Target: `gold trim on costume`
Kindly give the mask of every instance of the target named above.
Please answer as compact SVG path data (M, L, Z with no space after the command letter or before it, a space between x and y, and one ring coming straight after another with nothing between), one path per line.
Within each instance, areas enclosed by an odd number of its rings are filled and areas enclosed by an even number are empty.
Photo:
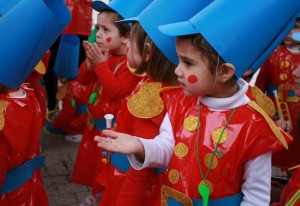
M258 105L271 117L275 116L276 112L276 109L273 101L260 90L257 86L252 86L254 87L250 87L251 89L252 96L254 97Z
M253 101L249 101L248 104L249 106L261 114L265 119L273 132L276 136L277 138L286 149L288 149L288 145L282 134L272 119L267 115L265 111L256 104L257 103Z
M179 203L180 203L184 206L193 206L193 203L191 198L184 194L169 187L165 185L164 184L161 188L161 206L168 206L168 198L172 198L173 199Z
M225 142L227 140L228 134L226 130L225 129L221 138L221 134L223 130L223 128L219 128L215 130L212 135L212 138L215 143L221 144Z
M9 102L4 100L0 100L0 130L2 130L5 124L5 119L3 114L5 109L6 109L7 106Z
M139 118L146 119L152 118L160 114L164 109L164 104L160 96L160 91L162 84L158 82L154 82L150 83L143 83L140 87L139 91L128 99L127 106L130 113L134 116Z
M175 146L174 151L175 155L180 158L181 158L185 157L188 153L188 151L189 151L187 146L183 143L179 143Z
M216 156L211 153L207 153L204 157L204 162L207 168L209 168L210 165L210 169L215 169L217 167L218 163L218 158L217 160ZM212 159L212 163L210 164L211 159Z
M191 116L187 117L186 117L183 124L184 124L184 128L188 131L191 132L196 130L197 128L198 121L197 117Z
M170 171L169 169L168 177L169 181L173 184L177 184L179 180L180 176L179 177L179 172L175 169L171 169Z
M46 68L43 62L42 63L41 59L35 67L34 70L40 74L44 75L46 72Z

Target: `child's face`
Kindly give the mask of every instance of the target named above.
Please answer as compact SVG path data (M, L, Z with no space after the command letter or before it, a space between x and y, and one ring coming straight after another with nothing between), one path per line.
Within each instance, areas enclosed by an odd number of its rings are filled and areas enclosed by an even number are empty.
M98 14L96 29L97 29L96 38L96 42L99 47L104 50L109 49L111 54L112 53L118 53L120 49L120 47L124 44L126 37L122 37L119 32L119 31L114 22L115 20L115 14L111 12L107 12L105 11Z
M213 95L215 84L215 77L210 71L208 66L208 62L203 59L200 51L194 47L189 39L184 39L176 38L176 48L177 54L179 58L179 63L174 73L178 76L178 80L186 95L191 96L200 96Z
M136 42L134 37L130 39L132 40L128 40L126 53L127 57L128 65L133 68L137 69L141 66L142 60L142 56L139 51L137 46L137 42ZM130 35L135 35L131 33Z

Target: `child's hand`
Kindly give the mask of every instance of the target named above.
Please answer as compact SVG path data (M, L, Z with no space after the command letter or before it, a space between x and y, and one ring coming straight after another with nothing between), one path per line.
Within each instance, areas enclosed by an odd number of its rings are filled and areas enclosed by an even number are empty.
M94 43L93 45L93 49L94 61L96 65L97 65L108 60L109 58L109 49L102 49L96 44L98 43Z
M110 130L103 130L103 135L108 136L106 137L95 136L94 140L97 142L97 146L103 149L114 152L125 154L134 154L143 151L143 146L141 142L136 138L130 135L122 133L120 133Z
M93 45L92 45L87 41L83 41L83 46L85 50L86 58L86 66L87 70L91 71L90 70L95 66L94 59L93 61L94 57L94 53L92 49L93 49Z
M292 130L292 126L291 121L279 120L277 120L276 123L280 128L286 132L290 132Z

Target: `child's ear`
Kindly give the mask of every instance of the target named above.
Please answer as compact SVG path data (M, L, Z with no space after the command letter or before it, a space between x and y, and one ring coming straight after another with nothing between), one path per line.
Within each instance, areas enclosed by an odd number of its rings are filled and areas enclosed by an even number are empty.
M219 75L218 75L220 80L223 82L225 82L231 79L235 74L235 68L233 64L229 63L223 63L220 67L218 71L219 71Z
M151 44L150 43L146 43L145 42L144 47L143 53L144 59L146 62L150 60L149 59L151 58L151 51L150 53L151 49Z

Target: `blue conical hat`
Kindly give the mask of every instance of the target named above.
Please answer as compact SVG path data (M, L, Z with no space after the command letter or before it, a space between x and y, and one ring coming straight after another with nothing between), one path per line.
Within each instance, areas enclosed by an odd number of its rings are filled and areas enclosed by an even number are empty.
M17 6L22 0L12 0L6 1L2 0L4 1L0 1L0 17L4 16L4 14L5 16L7 12L11 11L13 7Z
M14 89L19 88L26 79L49 48L54 42L66 26L71 21L71 16L69 11L65 4L62 0L22 0L18 2L14 0L13 1L18 3L13 6L9 4L0 8L0 13L3 15L0 18L0 29L1 33L0 44L0 83ZM3 13L1 10L3 7Z
M236 76L240 77L250 66L255 72L282 41L294 26L296 17L299 15L300 4L299 0L285 0L260 0L244 1L222 0L216 0L189 20L184 22L180 22L168 25L160 26L159 29L166 34L173 36L177 36L200 33L220 55L225 61L233 64L236 69Z
M56 58L55 63L53 69L58 76L61 77L68 79L73 79L77 78L78 72L79 58L80 40L78 36L77 35L69 34L65 34L61 37L60 41Z
M127 18L132 17L137 15L154 0L112 0L108 3L110 4L107 4L102 1L96 1L92 2L92 8L99 12L106 10L112 10L116 12L122 16L123 18Z
M175 64L178 64L178 60L176 52L175 43L175 37L171 37L164 34L159 31L158 28L159 25L171 23L188 20L190 18L206 6L212 2L212 0L155 0L137 16L132 18L127 19L118 22L122 22L139 21L141 25L146 32L152 40L159 48L164 55L171 61ZM156 16L156 14L161 14L161 16Z

